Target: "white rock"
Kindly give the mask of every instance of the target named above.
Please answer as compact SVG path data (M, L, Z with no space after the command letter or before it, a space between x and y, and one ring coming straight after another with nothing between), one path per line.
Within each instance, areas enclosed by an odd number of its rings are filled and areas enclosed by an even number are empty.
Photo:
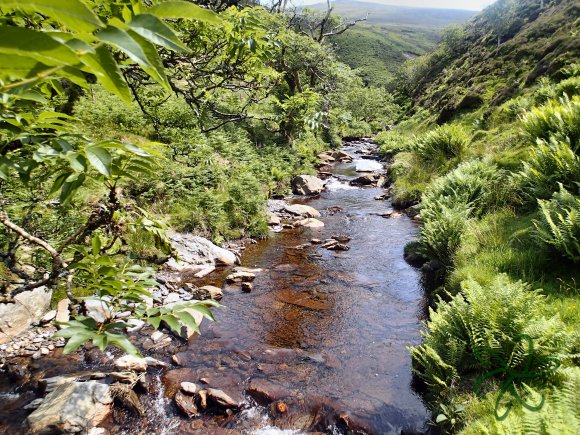
M135 371L142 372L146 371L148 365L146 359L131 355L126 355L122 357L115 360L114 364L117 369L122 370L131 370Z
M306 218L308 219L301 220L297 222L296 223L296 224L301 226L315 229L322 228L325 226L323 222L317 219L311 218Z
M194 395L197 391L197 386L195 383L187 382L182 382L180 385L182 390L186 393L192 395Z
M286 205L285 210L289 213L298 216L303 216L312 218L316 218L321 216L320 212L312 207L307 205L299 204Z

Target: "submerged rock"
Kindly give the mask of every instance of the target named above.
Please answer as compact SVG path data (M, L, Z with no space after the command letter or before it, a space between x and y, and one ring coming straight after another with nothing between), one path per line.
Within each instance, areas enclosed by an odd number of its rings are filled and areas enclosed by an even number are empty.
M299 195L313 195L318 194L322 192L324 188L325 182L319 178L314 176L308 175L299 175L294 177L291 183L292 190L294 194Z
M246 390L249 395L259 404L263 406L269 405L271 403L286 397L290 394L286 389L267 380L259 378L255 378L250 381Z
M67 433L76 433L85 431L101 423L110 414L112 401L108 385L92 381L86 382L75 382L59 385L55 390L48 394L40 406L27 418L28 432L32 434Z

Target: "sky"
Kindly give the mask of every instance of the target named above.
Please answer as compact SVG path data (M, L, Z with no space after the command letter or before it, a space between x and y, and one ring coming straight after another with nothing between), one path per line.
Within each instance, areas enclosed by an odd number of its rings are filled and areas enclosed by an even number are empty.
M382 4L415 7L442 8L455 9L480 10L496 1L494 0L416 0L360 0L369 2ZM321 0L294 0L292 3L296 5L304 5L320 3L323 1Z

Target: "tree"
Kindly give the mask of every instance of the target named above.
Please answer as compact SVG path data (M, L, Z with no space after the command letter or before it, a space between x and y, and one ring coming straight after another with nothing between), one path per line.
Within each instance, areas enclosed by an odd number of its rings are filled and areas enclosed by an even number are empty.
M197 324L187 309L195 309L211 319L210 303L182 305L170 308L146 308L143 297L152 297L148 289L157 285L152 278L153 270L131 259L125 249L124 237L127 231L139 229L151 235L159 252L171 257L172 249L165 235L166 223L125 202L120 190L121 186L155 169L156 144L134 144L111 140L97 142L77 133L73 118L53 110L49 103L51 96L64 93L63 83L70 82L86 90L94 80L127 103L132 99L128 71L140 71L167 93L173 89L159 54L160 50L183 52L189 51L167 20L192 19L211 25L221 25L222 19L213 12L184 1L146 2L135 0L112 3L95 0L4 0L1 7L0 41L0 186L2 193L0 200L0 253L2 261L9 272L1 285L2 297L9 302L17 293L42 286L64 286L70 299L78 303L74 288L89 288L111 314L104 321L85 316L81 304L75 306L77 317L59 334L69 339L65 351L73 351L89 339L102 350L112 344L132 353L139 353L123 334L128 323L114 319L114 312L127 310L158 328L162 320L177 332L183 324L196 329ZM98 197L90 201L78 195L82 190ZM66 226L58 220L67 217Z

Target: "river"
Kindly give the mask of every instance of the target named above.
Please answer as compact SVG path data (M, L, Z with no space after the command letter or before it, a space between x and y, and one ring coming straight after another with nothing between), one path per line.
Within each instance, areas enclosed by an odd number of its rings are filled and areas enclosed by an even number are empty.
M157 375L153 380L157 393L143 398L147 418L136 419L128 414L116 414L116 422L108 426L112 433L222 433L289 434L310 432L341 433L349 430L380 434L425 432L429 415L419 395L412 387L411 362L407 346L419 343L424 294L420 282L419 272L403 261L403 248L417 233L417 226L404 214L388 218L379 216L390 208L390 201L375 200L383 189L351 187L348 182L359 175L354 168L370 161L357 158L353 162L336 164L326 191L314 198L294 197L289 202L306 204L320 210L325 227L321 229L297 228L284 230L263 241L248 246L242 257L242 266L264 269L256 277L251 293L242 293L238 286L224 287L223 307L215 310L217 323L204 323L202 334L179 352L182 368ZM283 408L262 407L250 400L251 406L235 415L190 420L181 417L174 404L163 396L177 383L183 380L197 382L201 380L242 399L249 384L263 382L280 393ZM349 251L335 252L310 243L311 239L324 239L337 234L350 237ZM224 273L209 277L208 283L223 286ZM347 147L343 150L357 157L356 147Z

